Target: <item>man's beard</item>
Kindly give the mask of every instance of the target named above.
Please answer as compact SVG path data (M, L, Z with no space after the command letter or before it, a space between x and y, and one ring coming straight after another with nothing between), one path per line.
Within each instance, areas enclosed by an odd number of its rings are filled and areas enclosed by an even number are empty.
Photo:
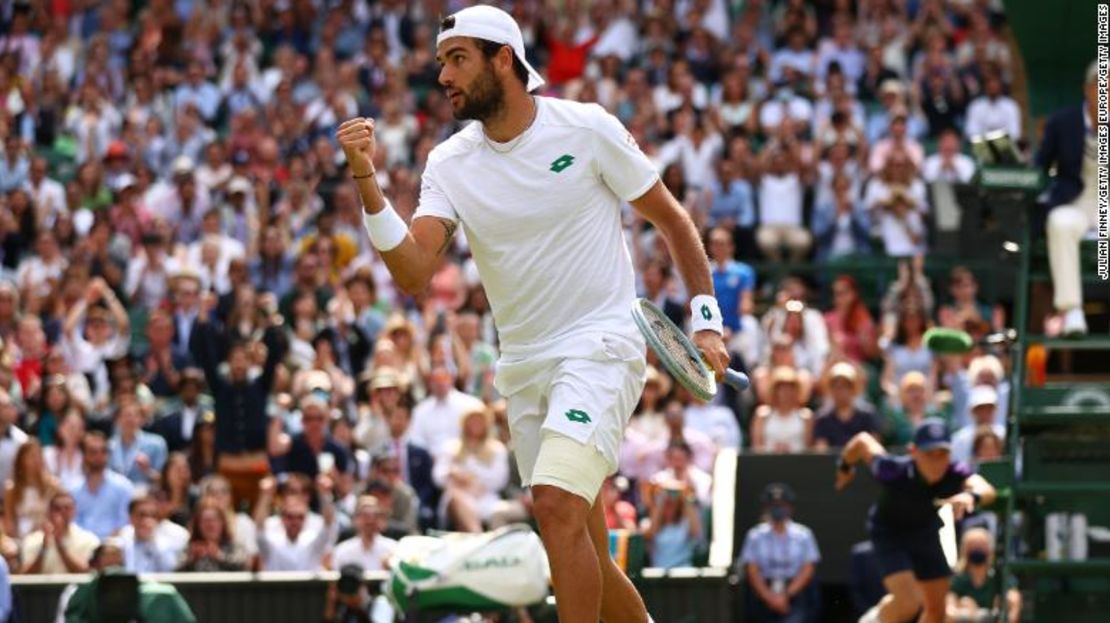
M495 76L491 67L477 77L467 92L460 90L460 95L463 99L463 107L453 111L454 117L458 120L474 119L480 121L485 121L499 113L504 105L504 91L500 82Z

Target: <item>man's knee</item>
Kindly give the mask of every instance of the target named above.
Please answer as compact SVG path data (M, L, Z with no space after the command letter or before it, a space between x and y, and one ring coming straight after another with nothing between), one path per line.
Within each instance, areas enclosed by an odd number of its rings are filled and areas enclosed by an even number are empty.
M890 599L882 611L884 621L908 621L914 618L921 610L923 598L916 584L909 583L905 584L899 582L895 587L888 584L887 589L890 594Z
M536 485L532 487L533 507L533 513L540 527L542 537L543 533L571 531L576 529L584 530L589 506L581 496L550 485Z
M931 606L927 602L924 606L921 616L921 620L924 623L944 623L947 618L946 606L944 604Z
M884 619L891 621L907 621L914 617L921 611L923 603L922 597L917 591L911 590L906 590L893 594L892 598L884 612Z
M930 590L925 592L922 598L921 606L924 610L923 615L924 621L931 623L942 623L946 619L947 591L941 590Z
M1087 218L1080 210L1067 206L1060 206L1049 212L1046 223L1046 227L1047 233L1054 237L1068 235L1081 235L1087 230Z

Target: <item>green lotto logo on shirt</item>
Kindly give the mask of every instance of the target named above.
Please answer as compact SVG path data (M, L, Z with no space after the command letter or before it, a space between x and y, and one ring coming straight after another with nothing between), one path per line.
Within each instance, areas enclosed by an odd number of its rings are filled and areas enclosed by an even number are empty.
M550 170L556 173L560 173L567 168L572 165L575 159L571 154L564 154L552 162L550 166Z
M569 421L583 424L591 422L591 420L587 413L581 410L576 409L572 409L567 411L565 415Z

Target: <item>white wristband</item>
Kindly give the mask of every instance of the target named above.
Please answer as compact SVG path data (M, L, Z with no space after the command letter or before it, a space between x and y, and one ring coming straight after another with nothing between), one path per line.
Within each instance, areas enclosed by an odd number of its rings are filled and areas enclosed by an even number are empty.
M704 330L710 330L723 335L723 326L721 314L718 303L713 296L701 294L694 296L690 303L692 332L696 332Z
M408 226L395 211L388 200L384 200L383 209L375 214L364 213L364 225L374 247L380 251L388 251L400 245L408 234Z

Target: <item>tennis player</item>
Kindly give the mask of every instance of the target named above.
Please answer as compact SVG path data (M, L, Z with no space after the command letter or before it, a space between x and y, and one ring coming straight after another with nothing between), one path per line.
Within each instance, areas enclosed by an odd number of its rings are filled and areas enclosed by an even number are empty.
M943 551L939 533L942 523L937 513L938 505L951 504L957 521L981 504L990 504L995 498L995 489L965 464L951 462L950 439L944 420L928 417L916 428L909 456L890 456L876 439L867 433L858 433L845 447L838 462L836 488L843 489L854 477L857 462L868 465L881 488L878 500L869 513L868 528L887 594L880 602L860 619L860 623L900 623L911 619L924 623L944 623L946 614L946 600L952 572ZM914 619L922 609L921 618Z
M437 41L440 78L456 118L476 120L436 147L429 155L411 228L397 215L375 181L373 120L358 118L343 123L336 134L364 203L366 228L398 285L410 292L424 291L459 225L463 228L492 308L502 347L494 385L508 400L512 444L524 483L531 484L535 514L550 562L561 622L647 622L646 608L631 584L610 560L603 510L596 500L604 477L615 471L623 431L641 391L645 372L645 345L631 318L635 278L621 223L621 202L628 201L664 235L692 298L694 341L720 379L728 360L707 257L689 215L662 185L655 169L620 122L599 106L530 95L544 81L526 60L521 32L509 14L489 6L472 6L443 19Z

